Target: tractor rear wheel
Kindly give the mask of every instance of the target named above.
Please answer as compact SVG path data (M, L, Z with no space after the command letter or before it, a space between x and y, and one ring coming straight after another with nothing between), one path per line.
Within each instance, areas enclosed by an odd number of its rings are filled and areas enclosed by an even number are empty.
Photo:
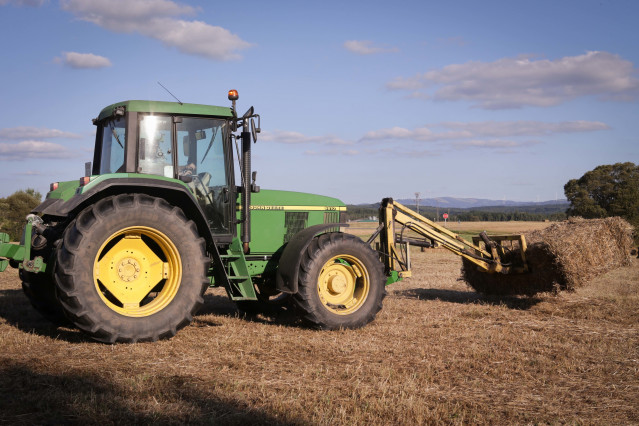
M83 210L65 231L62 244L57 253L56 285L62 309L76 326L96 340L108 343L150 341L171 337L180 329L191 322L195 313L203 302L203 294L209 284L206 273L210 262L205 251L205 240L199 236L195 223L184 216L182 210L161 199L141 194L124 194L105 198Z
M297 307L301 309L304 319L320 329L359 328L372 321L381 309L383 300L386 294L383 267L375 252L359 238L348 234L338 233L327 233L314 238L302 257L298 281L299 288L294 297Z

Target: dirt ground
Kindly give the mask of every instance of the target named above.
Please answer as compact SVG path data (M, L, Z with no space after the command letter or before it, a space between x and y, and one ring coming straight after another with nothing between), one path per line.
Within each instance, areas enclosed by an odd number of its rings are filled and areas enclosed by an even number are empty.
M487 298L470 291L460 279L460 260L440 248L413 253L414 278L388 286L388 295L379 318L362 330L316 331L301 326L289 313L276 318L241 319L221 289L209 290L206 305L191 325L166 342L126 345L107 345L91 342L74 329L52 327L33 310L22 293L16 270L10 269L0 275L0 424L160 423L261 424L507 424L639 424L639 260L597 278L576 292L525 298Z

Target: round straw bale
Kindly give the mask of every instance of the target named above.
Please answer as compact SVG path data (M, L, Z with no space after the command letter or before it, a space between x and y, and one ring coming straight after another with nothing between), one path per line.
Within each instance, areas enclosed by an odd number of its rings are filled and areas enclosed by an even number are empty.
M530 272L525 274L491 274L481 271L470 261L463 259L462 278L476 291L488 294L507 295L532 295L542 292L565 290L570 290L583 285L593 277L629 263L633 228L624 220L618 217L595 219L572 218L567 221L555 224L543 230L525 234L528 246L526 256ZM502 259L502 263L508 263L521 257L520 249L515 249Z

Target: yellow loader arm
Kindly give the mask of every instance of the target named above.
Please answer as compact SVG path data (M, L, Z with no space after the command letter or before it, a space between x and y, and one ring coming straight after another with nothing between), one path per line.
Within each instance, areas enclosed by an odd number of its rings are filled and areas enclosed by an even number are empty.
M374 234L368 240L369 245L379 236L379 245L378 250L382 255L387 274L397 270L399 278L411 276L410 263L410 245L426 247L436 244L476 264L479 269L486 272L508 274L529 272L526 260L526 241L523 235L488 236L484 231L477 237L473 237L473 243L469 242L453 232L424 217L390 198L384 198L379 209L379 226ZM506 241L510 241L511 247L514 242L518 242L521 255L515 263L511 261L507 263L503 261L507 249L501 244ZM411 235L404 235L407 231L412 231Z

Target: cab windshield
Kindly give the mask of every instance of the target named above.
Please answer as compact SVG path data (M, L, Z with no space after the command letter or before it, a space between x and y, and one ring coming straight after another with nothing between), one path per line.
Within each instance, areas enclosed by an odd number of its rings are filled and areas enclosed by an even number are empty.
M123 172L124 168L126 133L126 120L122 117L118 117L102 122L102 137L99 174L103 174Z

